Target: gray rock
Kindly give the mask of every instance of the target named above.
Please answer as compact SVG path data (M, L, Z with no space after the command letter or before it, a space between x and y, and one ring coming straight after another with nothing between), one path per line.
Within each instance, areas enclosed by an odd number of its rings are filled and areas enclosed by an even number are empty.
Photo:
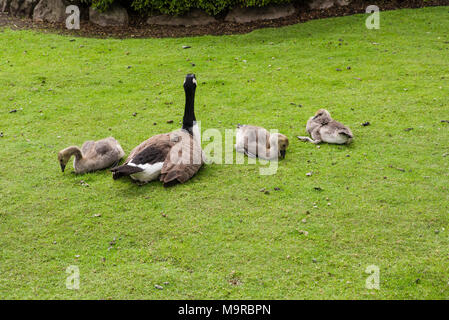
M158 25L181 26L190 26L205 25L217 22L217 20L203 11L198 9L193 9L184 15L180 16L176 16L162 15L152 16L147 19L147 24L152 25Z
M67 16L66 9L69 4L62 0L41 0L38 4L34 9L33 16L33 20L37 22L64 22Z
M343 6L349 5L350 1L351 0L314 0L309 3L309 7L312 9L322 9L320 10L328 9L336 5Z
M0 11L3 12L10 12L12 15L17 16L22 16L31 17L32 14L35 6L36 6L39 1L40 0L0 0Z
M9 6L10 0L0 0L0 12L5 12L9 11Z
M113 5L111 8L104 12L100 12L100 11L93 8L89 8L89 18L92 23L99 25L103 27L114 26L128 26L128 14L125 8L118 5Z
M270 20L277 19L290 16L295 13L295 8L291 3L286 5L271 6L263 7L235 8L230 11L225 18L225 21L229 22L242 23L246 23L263 20Z
M309 3L309 7L312 9L326 9L330 8L334 6L334 0L315 0Z
M336 0L336 3L341 6L346 6L350 4L351 0Z

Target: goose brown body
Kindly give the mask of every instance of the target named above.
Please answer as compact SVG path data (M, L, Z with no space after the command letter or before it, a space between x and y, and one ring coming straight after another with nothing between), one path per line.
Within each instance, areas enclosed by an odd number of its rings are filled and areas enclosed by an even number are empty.
M167 133L156 135L146 140L133 149L131 153L123 165L111 169L114 179L118 179L122 176L129 176L134 180L140 184L144 184L150 181L158 179L166 186L185 182L195 175L204 163L204 159L199 137L199 131L194 112L194 97L196 86L196 79L194 75L187 75L184 84L184 88L186 95L186 104L183 121L183 125L182 129Z
M146 164L150 165L161 164L159 179L166 186L178 183L183 183L187 181L196 174L204 163L203 152L200 145L186 130L181 129L169 133L156 135L146 140L132 150L129 156L123 165L119 167L111 169L114 179L118 179L120 176L129 175L134 179L144 183L139 178L139 167L130 166L129 172L124 172L124 167L129 167L129 162L135 162L135 164Z

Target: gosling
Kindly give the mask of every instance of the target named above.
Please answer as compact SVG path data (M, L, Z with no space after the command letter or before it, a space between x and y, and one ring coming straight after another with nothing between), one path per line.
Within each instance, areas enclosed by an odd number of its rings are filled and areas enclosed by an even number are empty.
M353 139L353 135L350 129L344 125L339 122L332 119L330 114L327 110L323 109L319 109L314 116L309 119L307 123L306 128L307 132L312 136L310 137L298 136L299 140L307 142L311 142L317 144L324 142L332 144L350 144Z
M71 157L75 156L74 162L73 166L76 174L82 174L108 168L117 165L125 154L117 140L112 137L109 137L98 141L87 141L83 144L81 149L76 146L71 146L62 150L58 154L58 159L62 172L64 172L66 166Z
M265 128L248 125L239 125L237 130L235 147L237 152L243 153L250 157L254 158L258 157L265 160L277 160L280 158L285 158L286 153L289 143L288 139L285 135L278 133L270 134Z

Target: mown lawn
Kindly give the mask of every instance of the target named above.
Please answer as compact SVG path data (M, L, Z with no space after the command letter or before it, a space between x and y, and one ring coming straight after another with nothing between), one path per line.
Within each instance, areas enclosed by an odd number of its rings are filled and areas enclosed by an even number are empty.
M27 31L0 30L0 178L0 299L180 299L300 299L325 298L360 299L449 298L449 192L449 124L440 120L449 120L449 7L381 12L381 30L365 29L365 15L313 21L284 28L259 30L246 35L173 39L86 39ZM218 128L223 134L238 123L249 123L279 130L290 137L290 149L275 175L259 176L260 165L207 165L189 183L166 189L157 181L140 188L126 179L113 181L108 171L78 176L69 168L61 174L55 154L66 146L111 135L119 140L127 153L148 136L176 129L182 117L184 101L182 82L188 72L197 74L196 113L203 129ZM320 107L326 107L336 119L350 126L356 138L351 146L311 145L294 138L305 133L305 121ZM380 267L380 290L365 289L366 269L370 264ZM66 268L72 264L80 268L80 290L66 290Z

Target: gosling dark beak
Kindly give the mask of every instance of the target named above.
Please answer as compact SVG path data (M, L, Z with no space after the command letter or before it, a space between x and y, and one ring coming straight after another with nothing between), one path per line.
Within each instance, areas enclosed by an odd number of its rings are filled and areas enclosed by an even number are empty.
M61 171L64 172L66 165L62 164L60 164L61 168Z
M282 159L284 159L286 154L286 150L281 150L280 153Z

